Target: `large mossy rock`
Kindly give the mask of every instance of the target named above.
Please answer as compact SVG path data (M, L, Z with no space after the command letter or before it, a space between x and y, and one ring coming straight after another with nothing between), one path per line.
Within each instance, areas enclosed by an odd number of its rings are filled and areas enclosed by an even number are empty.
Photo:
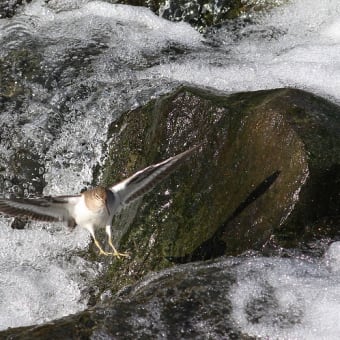
M300 90L284 89L235 94L227 96L196 89L183 87L178 91L151 102L147 105L127 113L112 125L109 132L111 143L109 147L107 160L100 178L106 184L113 183L146 166L181 152L194 145L203 142L201 149L174 174L115 221L116 237L120 244L120 249L131 253L131 260L114 262L107 276L114 290L141 277L148 272L161 269L172 264L214 258L223 254L236 255L250 249L260 250L273 237L280 246L291 247L322 230L321 235L325 236L324 230L337 234L330 226L339 214L340 108L323 99Z

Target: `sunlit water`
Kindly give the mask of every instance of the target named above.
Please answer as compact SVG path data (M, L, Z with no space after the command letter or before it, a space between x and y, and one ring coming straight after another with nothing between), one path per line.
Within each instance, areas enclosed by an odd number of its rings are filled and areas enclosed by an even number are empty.
M340 327L338 320L338 313L340 306L340 243L336 242L330 246L323 259L312 260L307 258L288 259L282 258L257 258L246 260L237 268L237 281L230 293L233 309L232 316L241 330L250 335L268 339L339 339Z
M120 320L124 329L133 328L138 335L138 329L145 337L160 334L165 338L239 339L241 334L247 334L258 339L288 339L293 340L326 339L338 339L340 332L338 320L340 285L340 242L332 244L323 257L312 259L296 252L294 257L265 257L249 254L239 257L222 257L214 261L200 262L176 267L149 275L142 281L127 291L127 300L123 290L121 294L127 301L128 309L124 305L113 306L123 314ZM131 305L135 306L135 312L131 314ZM115 330L120 330L118 325Z
M340 60L340 23L339 19L340 5L338 1L334 0L315 1L311 0L291 1L292 5L280 7L272 11L270 15L253 18L254 23L243 26L241 21L238 27L232 24L221 28L209 35L206 42L213 41L218 47L206 50L177 62L156 66L152 70L152 74L180 81L184 81L200 85L209 86L228 92L233 91L247 91L291 86L311 91L339 102L340 92L339 64Z
M203 36L185 23L171 23L156 16L147 9L92 1L51 1L47 4L39 0L26 5L12 20L0 19L0 58L9 52L25 48L37 51L41 57L40 68L44 81L26 80L32 94L25 99L26 111L30 119L24 124L18 124L18 117L11 112L2 112L15 146L28 141L33 144L39 159L45 164L45 194L75 193L92 182L92 167L106 159L102 147L107 137L107 125L126 110L136 107L184 82L230 92L255 90L289 86L305 89L340 103L340 2L333 0L298 0L264 14L253 15L251 24L240 21L212 30ZM42 322L84 309L88 298L84 292L86 285L98 272L98 266L79 257L76 252L87 249L90 238L85 231L80 230L70 233L64 228L31 223L27 230L11 230L8 219L2 219L0 245L0 329ZM301 260L297 262L277 259L257 259L244 264L239 274L239 281L233 292L234 320L244 332L272 339L279 333L286 339L331 339L340 333L336 320L338 307L337 298L340 292L337 265L340 261L340 249L334 245L329 252L329 263L325 260L317 265ZM264 281L269 282L278 296L279 310L296 309L296 326L283 325L271 316L263 316L255 326L245 314L247 302L257 297ZM0 151L4 159L10 158L15 149L0 143ZM51 127L51 121L61 113L59 126ZM256 279L248 275L251 267Z
M95 278L100 269L98 265L89 263L78 256L71 254L87 246L87 238L82 235L82 230L76 230L74 236L66 232L43 228L39 224L27 230L12 230L6 222L1 219L0 260L0 304L1 308L0 317L0 327L4 328L44 322L59 317L75 312L86 307L87 300L83 293L87 288L86 284Z

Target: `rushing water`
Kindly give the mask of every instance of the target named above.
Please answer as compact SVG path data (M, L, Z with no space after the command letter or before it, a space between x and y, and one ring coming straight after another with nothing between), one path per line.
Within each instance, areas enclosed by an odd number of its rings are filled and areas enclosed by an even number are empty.
M340 252L340 242L332 244L322 259L314 260L307 258L286 259L282 258L256 258L243 261L237 269L237 281L230 293L233 309L232 316L240 328L247 334L267 339L338 339L340 332L338 318L340 286L340 273L339 268Z
M338 319L340 283L339 266L339 254L340 246L338 242L331 245L324 257L315 259L307 258L301 255L288 258L270 258L258 257L253 254L240 257L220 258L211 262L199 262L172 268L149 276L126 292L121 293L122 303L114 307L113 317L118 317L117 323L112 318L105 323L111 328L111 334L119 334L120 329L132 330L128 338L144 337L155 338L161 334L164 338L179 339L239 339L242 333L262 339L338 339L340 331Z
M210 87L227 92L244 91L290 86L308 90L340 103L340 3L336 0L295 0L266 14L256 14L249 20L241 19L210 30L203 36L185 23L171 23L156 16L147 9L92 1L51 1L47 4L41 0L26 5L13 19L0 19L0 58L21 51L31 51L36 75L32 76L12 63L14 88L20 83L25 89L18 105L12 105L10 100L3 104L0 147L2 172L0 184L3 191L35 193L29 182L18 186L8 165L22 147L31 151L36 159L44 167L39 172L45 183L44 194L76 193L91 183L93 166L102 162L105 156L102 152L108 125L125 110L139 106L182 82ZM77 230L73 233L54 225L31 223L26 230L10 229L11 220L3 218L0 222L2 231L0 241L0 329L42 322L84 309L87 303L86 283L97 275L101 266L82 259L77 253L88 248L89 236L85 231ZM270 273L266 269L268 260L259 258L251 264L253 279L240 271L240 280L233 293L234 319L245 333L273 338L280 331L286 339L303 338L300 334L308 334L307 339L324 337L330 339L340 332L335 320L338 307L336 299L340 291L333 283L339 281L336 265L331 269L336 272L329 276L325 262L318 264L317 280L311 279L309 270L301 270L301 274L290 275L302 268L299 263L271 259L271 267L277 268ZM273 281L273 288L280 296L280 303L291 308L298 304L300 309L307 309L313 298L315 312L302 313L299 332L290 331L273 319L262 317L256 327L247 321L244 310L245 301L257 295L256 287L249 293L249 282L260 280L263 270ZM335 246L331 249L333 261L340 257L340 248ZM293 286L299 292L295 297L288 294ZM277 279L277 272L287 276L287 281ZM320 332L311 332L311 325L316 325Z

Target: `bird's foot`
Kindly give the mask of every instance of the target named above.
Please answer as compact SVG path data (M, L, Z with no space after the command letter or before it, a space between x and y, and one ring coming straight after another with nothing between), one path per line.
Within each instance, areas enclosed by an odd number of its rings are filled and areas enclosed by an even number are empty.
M121 257L125 257L130 258L130 255L127 253L121 253L116 250L114 250L113 253L111 253L113 256L119 258L117 259L121 259Z
M121 259L121 257L131 258L129 257L131 256L127 253L122 253L118 252L114 245L113 244L111 239L110 237L108 243L111 248L113 252L112 254L113 256L119 258L117 259Z
M99 252L100 255L109 256L109 255L113 255L113 253L104 251L105 250L100 249Z

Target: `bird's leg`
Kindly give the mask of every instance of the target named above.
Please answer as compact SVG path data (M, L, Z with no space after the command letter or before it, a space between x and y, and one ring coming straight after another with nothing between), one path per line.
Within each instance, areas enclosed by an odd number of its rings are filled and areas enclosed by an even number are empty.
M107 255L112 255L112 253L107 252L103 250L100 244L97 240L95 236L94 230L93 229L89 229L90 232L95 244L99 250L99 253L102 255L109 256Z
M106 228L106 232L108 236L108 243L110 247L111 247L113 251L112 255L115 256L120 259L122 257L129 257L129 254L127 253L121 253L117 251L112 242L111 229L111 225L107 225Z

